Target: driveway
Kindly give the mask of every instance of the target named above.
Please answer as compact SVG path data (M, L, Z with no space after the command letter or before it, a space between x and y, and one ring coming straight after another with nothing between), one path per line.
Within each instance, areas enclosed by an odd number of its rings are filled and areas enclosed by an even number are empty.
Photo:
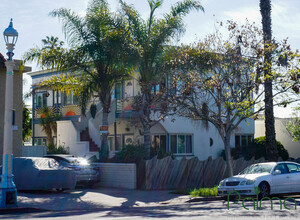
M270 219L277 218L300 218L299 210L292 210L292 203L288 202L286 204L291 210L284 209L280 210L279 202L275 202L273 210L270 209L270 202L265 203L262 210L253 210L252 202L247 202L246 206L249 210L243 209L241 200L238 204L229 203L229 211L227 208L227 201L219 200L214 200L202 198L192 199L188 196L171 194L167 191L148 191L132 190L110 189L84 189L80 190L76 189L62 193L50 192L34 192L36 193L22 192L18 192L18 203L19 207L36 208L41 210L41 212L0 215L0 219L17 219L36 218L75 219L146 219L151 218L168 219L187 218L191 219L208 218L220 218L253 217ZM293 196L297 202L298 209L300 208L300 196Z

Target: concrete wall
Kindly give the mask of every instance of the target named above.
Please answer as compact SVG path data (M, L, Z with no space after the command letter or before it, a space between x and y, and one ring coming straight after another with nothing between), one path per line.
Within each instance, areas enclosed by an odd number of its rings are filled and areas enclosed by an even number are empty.
M22 156L22 102L23 96L22 92L23 84L23 76L20 72L20 60L14 60L15 62L14 72L13 87L13 107L15 110L15 125L19 128L13 132L13 153L14 157L18 157ZM4 124L4 108L5 98L6 76L6 69L4 65L3 61L0 57L1 66L0 64L0 163L2 164L3 146ZM24 67L23 72L31 71L31 67Z
M46 146L23 146L22 153L22 157L41 157L47 154L47 150Z
M275 124L276 140L280 141L288 152L289 152L289 156L295 158L300 158L300 142L293 142L292 137L288 131L287 132L286 125L287 121L289 121L292 119L279 118L275 118ZM265 136L265 124L263 119L259 119L255 121L255 138L262 136Z
M65 148L70 147L79 140L79 135L71 120L67 120L63 121L57 121L57 135L58 133L57 140L57 145L60 146L67 147Z
M100 167L101 179L101 180L95 187L119 188L130 189L136 189L136 164L114 163L96 163L92 165L98 166Z
M70 154L78 156L85 156L89 151L89 142L85 141L80 141L80 134L70 120L65 120L67 121L57 121L57 135L58 133L57 140L57 145L60 146L64 147Z

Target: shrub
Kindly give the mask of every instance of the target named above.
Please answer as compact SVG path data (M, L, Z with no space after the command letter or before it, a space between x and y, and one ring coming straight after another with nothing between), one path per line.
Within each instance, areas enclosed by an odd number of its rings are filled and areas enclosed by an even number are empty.
M152 157L157 156L157 159L161 159L169 156L173 157L171 158L174 159L174 157L172 153L173 152L167 152L162 148L161 147L157 149L156 149L152 147L150 149L150 158L154 158Z
M147 158L147 149L142 145L126 145L121 151L117 152L114 158L110 159L109 162L122 163L138 163L142 160L146 160ZM156 151L155 149L151 147L150 150L150 158L157 156L158 159L161 159L165 157L170 156L174 159L173 154L168 152L166 152L161 148L160 148Z
M217 190L218 186L214 186L216 187L210 187L195 189L190 192L190 195L194 197L200 197L198 196L207 197L214 197L218 195L218 191Z
M254 148L255 158L256 159L260 158L261 157L265 157L263 158L267 159L266 150L266 137L264 136L256 138L255 138L253 142L250 145L250 147ZM282 142L276 141L277 145L278 155L284 160L288 160L289 156L289 154L288 152L281 143Z
M48 145L47 148L47 154L68 154L68 152L64 147L60 146L56 147L55 145Z
M113 162L132 163L137 163L143 159L146 159L147 157L147 151L143 146L137 145L126 145L121 151L116 153L115 157L113 158Z
M233 158L233 159L237 159L241 157L245 157L245 160L250 160L253 156L256 159L263 157L267 160L268 159L266 153L266 146L265 144L266 140L265 135L261 137L255 138L250 144L248 147L236 148L232 148L231 150L231 154ZM289 156L289 153L279 141L275 141L277 142L277 148L279 157L280 157L284 160L288 160ZM221 153L221 155L224 159L225 161L225 153L224 149Z

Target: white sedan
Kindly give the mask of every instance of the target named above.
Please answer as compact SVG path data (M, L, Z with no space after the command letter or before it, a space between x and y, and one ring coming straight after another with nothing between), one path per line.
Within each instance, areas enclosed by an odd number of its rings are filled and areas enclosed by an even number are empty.
M256 195L254 189L259 186L260 190L260 197L266 197L272 194L300 193L300 164L292 162L268 162L266 163L262 163L254 164L248 167L236 176L230 177L225 179L220 182L218 189L218 194L222 196L226 196L233 191L237 191L241 195Z

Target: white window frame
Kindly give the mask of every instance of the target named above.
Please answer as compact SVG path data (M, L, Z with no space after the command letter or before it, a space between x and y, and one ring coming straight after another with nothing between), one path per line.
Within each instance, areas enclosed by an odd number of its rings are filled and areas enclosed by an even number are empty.
M169 152L173 153L174 157L175 156L193 156L194 154L194 135L190 133L169 133L169 138L170 136L169 143ZM191 148L192 152L190 153L182 153L178 153L178 136L181 136L179 135L184 135L185 137L185 152L186 152L186 140L187 140L186 136L191 136L191 146L192 144ZM172 151L171 143L171 139L172 135L176 135L177 149L177 153L174 153Z
M249 142L249 136L253 137L252 138L253 141L254 139L254 134L244 133L240 134L235 134L234 138L235 137L238 136L240 137L240 148L247 147L249 147L249 144L252 142ZM247 139L246 140L247 143L246 146L243 146L242 143L242 136L246 136ZM236 147L236 142L234 146Z

